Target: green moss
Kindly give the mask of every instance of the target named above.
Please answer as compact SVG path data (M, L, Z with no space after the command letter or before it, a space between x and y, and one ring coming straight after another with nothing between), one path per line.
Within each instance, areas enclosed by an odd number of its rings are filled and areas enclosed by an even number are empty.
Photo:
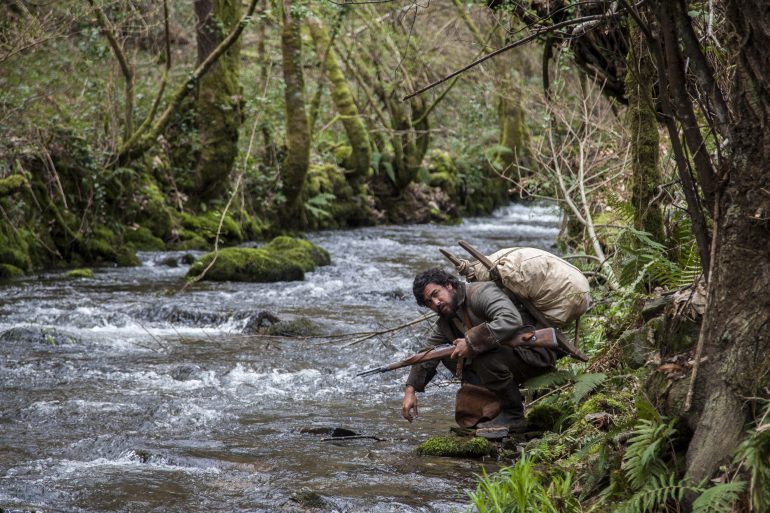
M476 458L492 454L494 450L493 444L489 440L479 437L466 438L451 435L431 437L416 448L416 453L420 455L453 457Z
M8 177L0 179L0 198L25 190L29 187L29 183L26 177L22 175L12 175Z
M140 226L136 229L128 228L124 235L124 239L128 245L136 250L149 251L163 251L166 247L164 241L152 234L151 230L144 226Z
M134 204L138 206L138 210L134 211L132 216L138 224L146 228L156 237L160 239L166 240L171 236L173 224L173 218L171 212L167 207L165 198L157 183L150 178L145 178L134 198Z
M302 266L297 263L285 258L273 251L261 248L225 248L216 253L209 253L200 258L190 267L187 276L192 277L198 276L202 271L208 267L216 255L216 260L206 273L203 279L214 281L235 281L258 282L292 281L304 279L304 272Z
M94 274L92 270L88 268L81 268L79 269L74 269L66 273L65 276L68 278L93 278Z
M327 251L303 239L297 239L287 236L277 236L264 248L298 264L302 267L303 271L308 272L314 270L316 266L323 266L328 265L332 262Z
M0 279L6 279L20 277L25 274L23 270L17 267L10 264L0 263Z
M338 165L347 168L352 167L351 157L353 152L351 146L346 145L342 145L337 147L335 151L335 159Z
M220 245L230 245L239 243L244 241L243 234L239 225L230 215L226 215L222 221L221 232L219 228L221 212L212 211L197 216L186 213L178 213L178 219L184 230L195 233L193 239L202 238L212 246L219 231L219 241ZM185 233L183 230L177 230L177 234L182 241L186 240ZM189 247L185 249L193 249Z
M566 411L554 404L548 403L540 403L527 410L526 415L527 425L530 430L537 431L553 431L561 419L567 414L572 412Z
M140 263L134 249L122 244L120 238L107 227L102 225L98 225L92 228L91 236L85 241L85 247L87 260L93 262L112 262L116 263L120 266L136 266Z

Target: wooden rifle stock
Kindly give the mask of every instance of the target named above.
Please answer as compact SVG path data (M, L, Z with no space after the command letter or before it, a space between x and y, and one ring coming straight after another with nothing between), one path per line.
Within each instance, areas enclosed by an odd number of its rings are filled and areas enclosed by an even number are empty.
M441 345L422 351L402 360L381 367L368 370L357 374L357 376L361 376L385 372L427 361L434 360L438 360L450 357L455 349L455 345ZM554 349L558 348L558 342L556 336L555 328L545 328L536 330L530 329L519 332L511 339L501 344L513 347L540 347Z

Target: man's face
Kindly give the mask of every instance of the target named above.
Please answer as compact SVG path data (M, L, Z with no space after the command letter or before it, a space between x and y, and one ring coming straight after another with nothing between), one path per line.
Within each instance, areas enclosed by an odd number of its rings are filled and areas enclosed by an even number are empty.
M425 303L429 308L443 317L449 318L453 316L457 308L456 299L456 291L450 282L445 286L438 285L434 283L430 283L423 289L423 298Z

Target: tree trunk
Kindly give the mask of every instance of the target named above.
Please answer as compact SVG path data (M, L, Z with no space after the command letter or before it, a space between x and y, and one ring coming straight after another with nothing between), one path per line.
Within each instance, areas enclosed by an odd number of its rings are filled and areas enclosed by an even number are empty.
M687 475L696 482L713 474L719 466L730 458L750 418L747 405L757 392L770 367L770 215L770 130L770 54L766 51L770 44L770 13L763 1L726 1L729 22L734 32L732 43L736 57L736 73L731 92L735 134L724 175L727 179L717 195L715 253L709 289L708 304L703 327L705 337L704 354L708 359L703 364L695 390L704 405L687 453Z
M304 213L301 202L301 195L309 166L310 140L309 122L305 107L304 81L301 57L301 49L302 45L299 20L295 19L292 13L291 0L283 0L283 25L281 41L282 43L283 71L285 86L284 94L286 113L286 135L287 153L283 163L283 190L286 200L286 211L285 218L289 227L298 228L304 224Z
M353 183L363 183L367 176L371 161L371 148L368 132L360 115L352 94L338 62L336 52L330 46L330 39L324 27L317 18L309 18L308 23L318 56L325 68L325 72L330 84L332 99L341 119L352 150L351 160L353 173L350 178Z
M659 201L655 200L662 181L659 166L659 151L660 137L658 131L655 106L653 102L652 89L653 68L651 58L642 40L643 36L637 26L631 25L630 30L630 49L627 60L628 65L625 86L628 103L626 121L630 134L632 177L631 201L634 209L634 228L650 233L654 241L665 242L662 212Z
M240 41L236 41L219 59L212 68L199 82L195 104L201 148L196 168L196 196L202 203L222 197L227 189L229 175L238 152L238 132L242 120L241 107L241 89L239 79ZM237 25L241 15L240 0L195 0L195 10L198 20L196 27L198 62L199 66Z

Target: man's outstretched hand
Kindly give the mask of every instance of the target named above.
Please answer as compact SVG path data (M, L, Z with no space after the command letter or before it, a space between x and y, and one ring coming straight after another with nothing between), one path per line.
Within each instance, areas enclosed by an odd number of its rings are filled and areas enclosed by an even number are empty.
M418 414L416 393L414 387L407 385L404 391L404 397L402 403L402 417L411 423Z

